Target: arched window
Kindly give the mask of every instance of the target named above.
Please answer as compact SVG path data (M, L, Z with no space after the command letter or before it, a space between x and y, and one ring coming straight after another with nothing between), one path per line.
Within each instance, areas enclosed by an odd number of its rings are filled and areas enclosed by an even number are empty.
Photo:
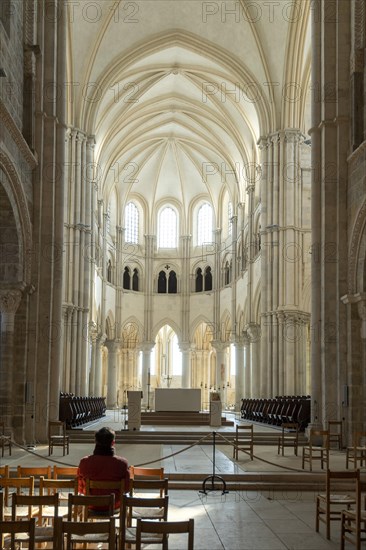
M209 265L205 270L205 291L211 291L212 289L212 273L211 268Z
M129 202L125 208L125 242L136 244L138 244L139 222L139 214L138 209L133 202Z
M212 242L213 217L212 208L207 202L199 208L197 218L197 245L201 245L205 243L209 243Z
M195 291L198 292L202 292L203 288L203 280L202 269L200 268L199 267L196 271L195 287Z
M137 268L134 268L133 272L132 283L132 290L137 291L139 290L139 276Z
M173 208L169 207L165 207L160 213L159 217L158 234L158 246L161 248L177 248L177 215Z
M130 284L131 278L130 271L129 267L126 266L124 269L123 278L123 289L125 289L129 290L130 288Z
M177 279L175 271L171 270L169 274L168 285L168 293L177 293Z
M226 261L224 271L224 279L225 283L223 284L228 285L230 282L230 266L228 261Z
M108 260L107 267L107 282L111 283L112 281L112 265L111 260Z
M228 235L231 236L232 234L232 224L231 219L233 215L233 211L232 204L230 201L228 204Z
M158 293L166 293L167 291L167 280L165 271L161 271L159 272L158 283Z

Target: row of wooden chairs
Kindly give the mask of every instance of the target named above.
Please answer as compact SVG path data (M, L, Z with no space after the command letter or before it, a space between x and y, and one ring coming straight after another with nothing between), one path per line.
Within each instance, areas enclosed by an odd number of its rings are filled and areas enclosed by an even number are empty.
M341 550L345 549L345 543L353 544L357 550L360 550L362 542L366 542L366 510L364 494L366 490L366 483L360 479L360 470L356 469L352 471L332 471L328 469L326 473L325 484L325 491L317 495L316 500L316 531L319 532L320 528L320 523L324 523L326 528L326 537L329 541L331 537L331 523L335 521L341 522Z
M241 416L243 419L270 424L280 426L285 422L289 423L296 422L299 424L300 430L304 430L310 421L310 400L309 396L279 396L272 399L254 399L250 398L242 400L241 411Z
M151 538L156 542L157 533L147 538L143 534L148 527L142 523L147 519L159 520L166 523L166 529L176 529L178 533L187 531L189 535L189 548L193 548L193 519L184 523L178 522L174 527L167 519L168 495L168 480L162 477L164 468L154 469L141 469L132 467L132 489L129 494L122 495L120 511L118 510L116 522L119 526L119 540L118 547L123 550L129 542L138 544L137 526L131 524L135 520L139 522L139 536L144 543L148 541L152 542ZM91 490L104 488L109 491L115 487L112 482L98 482L87 480L87 496L82 496L70 493L68 497L67 513L61 513L59 494L43 495L44 489L56 489L54 484L65 480L45 479L41 476L40 489L40 495L20 495L14 494L12 498L12 521L29 516L37 515L37 523L35 531L35 541L40 542L49 542L52 529L43 525L42 519L49 518L67 517L67 523L80 519L101 519L99 510L93 511L90 507L103 505L106 509L108 517L115 515L114 502L114 493L107 495L90 495ZM165 549L166 545L166 534L161 534L157 537ZM151 490L158 490L153 499L150 494ZM79 509L81 505L85 510L80 517ZM144 490L145 492L136 497L136 491ZM147 474L147 479L143 482L142 475ZM150 496L146 498L146 489ZM20 513L19 508L24 509ZM94 536L92 542L96 542ZM17 480L22 478L11 478Z
M59 413L59 420L65 422L68 428L76 427L83 424L105 416L106 412L106 397L82 397L69 393L62 393L60 394Z

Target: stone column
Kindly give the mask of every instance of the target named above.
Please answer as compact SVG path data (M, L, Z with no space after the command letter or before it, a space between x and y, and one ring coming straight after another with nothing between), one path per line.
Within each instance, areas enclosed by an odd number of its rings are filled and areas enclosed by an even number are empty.
M245 344L243 340L239 342L235 342L234 346L235 346L236 375L235 392L235 410L239 412L241 404L241 400L245 395L245 373L246 369L245 360Z
M216 352L216 388L220 395L223 408L226 404L226 390L227 372L226 349L228 345L227 343L219 341L212 341L211 344Z
M191 348L189 342L187 342L180 344L180 348L182 355L182 388L191 388Z
M103 352L104 344L106 340L106 335L100 335L96 341L96 350L95 373L95 395L100 398L103 394L102 382L103 362Z
M98 339L98 335L96 327L94 324L90 325L89 332L91 343L91 365L89 379L89 396L97 396L95 391L96 377L96 363L97 363L96 359L98 351L97 344Z
M117 374L117 365L118 359L117 355L119 350L120 344L119 340L106 340L106 346L108 350L108 369L107 396L107 409L115 409L117 406L117 393L118 389L117 382L118 377Z
M142 406L147 407L148 400L150 403L150 395L147 393L150 391L151 375L151 353L153 348L155 344L154 342L146 342L141 346L142 354L142 378L141 383L143 395L142 402Z
M21 301L22 293L19 289L0 289L1 336L0 361L0 393L1 413L7 425L11 425L11 421L13 414L13 409L15 404L13 400L13 393L12 380L14 364L14 329L15 315Z
M251 359L250 338L248 332L244 331L242 338L244 349L244 392L242 397L247 398L251 398Z
M261 329L259 325L255 323L250 323L246 328L247 333L250 339L251 377L251 397L256 398L266 396L266 394L261 387L260 354L261 333Z

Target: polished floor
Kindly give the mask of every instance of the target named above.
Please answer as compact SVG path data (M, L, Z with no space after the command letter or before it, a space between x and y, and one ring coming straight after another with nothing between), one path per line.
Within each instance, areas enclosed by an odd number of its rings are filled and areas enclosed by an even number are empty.
M198 490L170 490L169 495L169 519L185 519L193 517L195 521L195 549L200 550L314 550L340 549L339 522L332 522L331 541L326 540L323 524L319 533L315 533L315 497L318 491L288 490L275 491L250 489L239 491L230 490L227 494L223 494L219 485L216 490L203 493ZM154 467L162 465L167 473L199 474L208 475L213 474L213 450L211 445L197 445L188 449L181 445L147 445L122 443L116 446L117 453L126 457L130 464L149 464ZM218 443L215 454L215 471L216 475L232 473L301 471L301 452L297 458L289 450L284 457L278 455L275 446L259 445L255 447L255 458L252 462L247 455L242 454L237 462L232 460L232 447ZM7 464L13 469L19 464L26 466L52 464L77 465L81 457L91 453L94 447L89 444L72 444L69 455L63 458L61 449L56 448L52 457L48 457L48 448L44 445L39 445L34 449L13 448L12 455L0 459L0 465ZM123 430L123 420L118 412L108 411L107 416L86 428L92 431L102 426L109 426L118 431ZM332 469L345 469L345 452L331 450L330 464ZM171 538L169 550L179 550L185 548L183 539ZM177 430L202 431L213 431L210 427L186 427L178 427ZM162 427L146 426L142 429L165 431ZM255 431L268 431L268 427L255 425ZM219 432L233 432L233 427L224 427ZM209 482L205 489L212 488ZM314 468L319 472L319 465Z

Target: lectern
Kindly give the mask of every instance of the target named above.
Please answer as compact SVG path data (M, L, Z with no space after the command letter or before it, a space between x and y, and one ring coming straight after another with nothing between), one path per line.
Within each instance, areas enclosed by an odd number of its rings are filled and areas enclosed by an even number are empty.
M210 395L210 426L221 426L222 422L221 418L222 416L222 405L220 397L220 394L216 392L212 392Z
M141 424L141 401L144 394L140 391L127 391L128 403L128 430L131 431L140 430Z

